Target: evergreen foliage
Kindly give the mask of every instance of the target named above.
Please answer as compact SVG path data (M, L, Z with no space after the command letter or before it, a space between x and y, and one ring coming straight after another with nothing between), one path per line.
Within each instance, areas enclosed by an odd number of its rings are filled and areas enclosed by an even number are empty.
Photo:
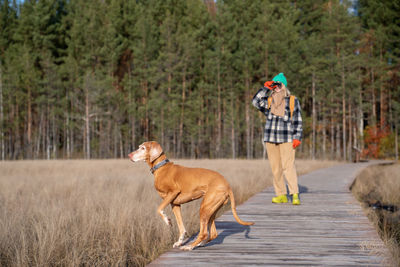
M355 150L363 150L366 156L371 145L368 140L375 140L373 146L392 143L373 156L392 157L399 155L397 140L400 112L400 60L400 1L359 0L355 4L355 13L349 12L350 2L335 0L302 1L244 0L214 1L210 0L166 1L80 0L72 1L58 0L16 1L0 0L0 159L79 158L122 158L145 140L158 140L171 157L205 158L209 157L252 158L266 156L261 142L264 117L251 106L251 98L261 86L279 72L285 72L291 92L299 98L302 105L304 125L304 140L297 152L302 156L316 158L332 158L353 160ZM381 138L369 138L375 134ZM368 132L367 144L364 136Z

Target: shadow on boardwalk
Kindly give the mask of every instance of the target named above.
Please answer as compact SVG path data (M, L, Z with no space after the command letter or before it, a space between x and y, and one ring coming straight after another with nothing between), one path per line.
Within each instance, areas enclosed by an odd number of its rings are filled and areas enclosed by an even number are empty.
M249 236L251 230L250 226L245 226L241 225L236 222L220 222L216 221L216 227L219 231L223 230L219 234L217 238L206 245L206 247L207 247L223 243L225 238L234 235L241 233L243 233L244 238L249 239L256 239L258 238L250 237L250 234Z
M225 238L230 236L233 235L237 235L241 233L243 233L243 237L246 239L258 239L253 237L249 235L251 230L250 226L244 226L239 224L235 221L231 222L222 222L216 221L216 227L219 233L217 239L213 240L204 246L205 247L209 247L220 244L223 244ZM193 235L193 236L186 240L184 244L185 245L194 241L197 237L197 235Z

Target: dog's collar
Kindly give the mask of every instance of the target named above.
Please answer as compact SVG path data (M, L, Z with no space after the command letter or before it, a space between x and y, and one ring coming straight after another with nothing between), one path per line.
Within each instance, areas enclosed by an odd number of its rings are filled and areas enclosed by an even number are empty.
M155 174L154 173L155 171L163 166L169 162L171 162L167 159L164 160L157 164L153 167L150 169L151 173Z

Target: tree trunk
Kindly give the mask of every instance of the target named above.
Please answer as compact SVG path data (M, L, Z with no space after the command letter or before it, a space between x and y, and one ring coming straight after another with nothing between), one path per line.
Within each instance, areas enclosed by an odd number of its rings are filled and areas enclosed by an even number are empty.
M322 156L325 161L326 157L326 147L327 135L327 131L326 116L324 111L322 114Z
M397 162L399 160L399 156L398 149L399 151L398 142L398 124L399 123L395 122L395 158Z
M185 111L184 106L185 108L186 92L186 70L185 68L183 72L182 83L182 89L181 108L181 112L179 128L179 135L178 146L178 150L177 152L179 157L182 157L183 155L183 146L182 148L183 140L183 135L184 121Z
M336 159L340 159L341 155L341 151L340 134L340 126L339 122L337 123L336 124ZM339 114L339 110L338 109L336 114Z
M250 158L253 158L254 156L254 120L252 114L253 116L253 110L249 107L250 119ZM249 100L250 98L250 94L248 98ZM251 105L246 105L248 106L250 106Z
M36 140L37 138L36 145L34 155L34 159L38 159L40 155L40 149L41 141L43 133L43 127L44 115L42 110L40 113L40 119L38 129L38 134Z
M166 106L162 105L161 107L160 122L160 137L161 145L164 149L165 147L165 135L164 130L165 132L164 127L165 127L164 124L164 107Z
M70 124L69 113L67 110L66 115L66 129L65 133L66 137L66 149L67 159L70 159L71 157L71 153L70 132Z
M312 142L311 147L312 145L311 152L311 158L314 159L315 159L316 138L316 122L317 118L316 113L316 108L315 89L315 73L313 70L312 77Z
M1 160L4 161L5 159L5 150L4 131L4 122L3 103L3 92L2 73L2 65L0 61L0 142L1 156Z
M356 122L353 126L353 147L357 148L359 147L358 143L357 128L357 124ZM352 159L354 160L352 161L357 161L359 160L361 155L357 152L356 153L358 154L353 155L356 157Z
M203 89L204 88L200 87L200 108L199 115L197 123L198 127L197 135L197 145L195 151L195 158L203 157L202 156L202 152L203 144L204 140L202 139L203 135L204 128L203 125L205 112L204 111L204 104L205 106L204 100L204 96Z
M104 125L103 120L99 119L96 115L96 121L95 132L98 132L98 142L96 158L105 158L106 153L105 152L105 137L107 133L104 128Z
M47 107L46 105L46 109L43 114L43 120L41 144L42 158L45 159L47 155L46 154L47 146L46 148L47 128L47 115L46 117L47 111Z
M146 140L150 140L150 128L149 109L148 105L149 99L149 94L148 81L146 80L145 79L143 83L143 87L145 94L144 102L145 108L145 134Z
M118 131L116 126L114 126L113 129L113 135L112 133L113 139L113 158L117 158L118 156Z
M171 131L170 127L168 127L168 125L171 125L171 121L169 120L167 124L167 128L165 135L167 140L166 139L165 149L166 151L170 151ZM167 98L167 102L169 101L172 89L172 76L171 72L168 72L168 81ZM171 116L171 105L167 105L167 112L168 116Z
M73 157L74 153L74 128L72 127L71 126L69 130L70 136L70 156ZM73 96L71 96L70 99L70 113L73 114L74 108L74 104L73 106L74 101L73 100Z
M209 138L213 138L212 134L213 133L209 133L210 126L210 116L206 114L204 126L205 126L204 132L204 136L208 137ZM202 154L209 158L210 157L213 155L211 151L211 147L212 142L208 141L204 141L203 144L206 149L204 149L208 152ZM205 102L205 110L211 110L210 102L209 99L206 99ZM212 131L211 129L210 132L213 132Z
M86 145L85 152L85 157L86 159L90 159L91 152L90 149L90 122L89 103L89 93L87 87L85 90L85 135Z
M47 108L46 125L46 130L45 134L46 138L46 159L49 160L50 160L51 156L51 150L50 133L50 117L49 119L50 113L50 108L48 103Z
M132 114L130 114L131 133L131 141L130 150L133 151L134 151L136 147L136 142L135 144L136 138L136 126L135 124L136 120L134 115ZM131 108L133 102L135 101L134 98L131 93L132 89L130 89L129 92L129 104ZM131 70L129 66L129 74L128 78L129 80L129 84L131 84ZM107 147L107 151L109 148L110 147ZM109 131L106 132L109 133Z
M359 148L362 151L364 148L364 127L363 108L362 109L363 103L362 95L361 80L362 80L360 76L359 75L360 86L359 90L359 94L358 113L358 122L359 140L360 140L358 149Z
M26 152L27 158L31 158L31 145L32 127L32 115L31 90L30 86L28 86L28 90L27 107L27 139Z
M198 120L198 136L197 147L195 151L195 158L197 158L202 157L201 150L202 146L202 142L203 142L201 137L202 135L202 125L203 119L201 116ZM202 112L201 114L203 114Z
M122 135L122 129L120 128L118 132L119 134L119 143L120 157L121 159L124 158L123 140Z
M172 141L173 145L173 153L174 157L177 157L177 136L175 128L173 131Z
M233 92L231 92L231 147L232 159L236 159L236 155L235 138L235 120L234 103L234 99Z
M221 107L221 93L220 74L220 62L218 62L217 79L217 91L218 89L217 96L217 129L216 148L216 156L218 159L221 155L220 150L221 150L222 130L222 126Z
M371 121L371 125L374 126L376 125L377 118L376 103L376 95L374 82L374 70L372 67L370 71L371 78L371 82L372 98L372 110Z
M246 158L249 159L251 158L251 131L250 126L251 128L250 121L250 109L248 104L247 104L245 106L245 112L246 132ZM250 83L248 75L248 71L246 70L245 90L245 97L246 103L248 103L249 98L250 100L249 93L250 88Z
M335 150L335 120L334 109L332 108L330 108L330 124L331 144L331 148L330 152L331 158L332 160L335 156L334 152ZM331 96L330 103L333 104L333 88L331 88Z
M52 112L52 157L53 159L57 159L57 153L58 141L57 135L58 137L58 128L56 127L55 118L54 112Z
M392 124L393 124L395 137L395 148L394 146L395 152L395 160L397 161L399 160L398 149L398 127L397 116L395 120L393 117L393 112L392 99L392 95L390 90L388 90L388 101L389 119L389 123Z
M386 95L386 89L385 89L382 75L380 75L380 119L380 128L383 129L386 127L386 118L388 110L387 100ZM380 65L383 66L383 57L382 46L380 49Z
M190 141L190 157L191 159L195 159L195 137L192 135L191 134Z
M112 122L111 120L107 120L106 132L107 134L105 142L105 147L106 157L110 158L111 157L113 156L112 143L111 137L113 136L112 130L113 128Z
M345 69L344 65L343 54L342 55L342 76L341 74L342 82L342 138L343 146L342 144L343 150L343 160L346 161L347 159L347 155L346 151L347 151L346 145L347 141L346 130L346 98L345 100L346 94L345 74Z
M18 101L16 98L15 111L15 139L14 152L13 159L18 159L19 157L20 152L21 148L20 128L19 125L20 125L19 118L19 108Z
M351 101L348 101L348 106L349 104L348 111L349 114L348 125L349 132L348 137L348 143L347 150L348 160L351 161L352 161L352 129L353 131L352 122L352 108Z
M131 133L131 147L130 145L131 151L134 151L136 147L136 120L134 115L132 114L130 114ZM132 96L130 96L130 107L132 104ZM109 149L108 145L107 147L107 151ZM109 133L109 131L106 132Z
M136 123L135 117L131 115L131 149L132 151L135 150L136 146L135 139L136 141L136 128L135 123L136 125L135 121Z

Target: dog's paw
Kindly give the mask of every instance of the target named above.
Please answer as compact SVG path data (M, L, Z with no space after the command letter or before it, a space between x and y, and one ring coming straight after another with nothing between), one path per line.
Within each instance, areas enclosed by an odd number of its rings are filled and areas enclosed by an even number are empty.
M181 246L182 244L182 242L180 241L178 241L174 243L173 248L177 248Z
M185 246L180 247L180 249L185 251L189 251L193 250L193 247L189 245Z
M172 226L172 223L170 218L166 217L164 217L164 222L167 224L165 225Z

